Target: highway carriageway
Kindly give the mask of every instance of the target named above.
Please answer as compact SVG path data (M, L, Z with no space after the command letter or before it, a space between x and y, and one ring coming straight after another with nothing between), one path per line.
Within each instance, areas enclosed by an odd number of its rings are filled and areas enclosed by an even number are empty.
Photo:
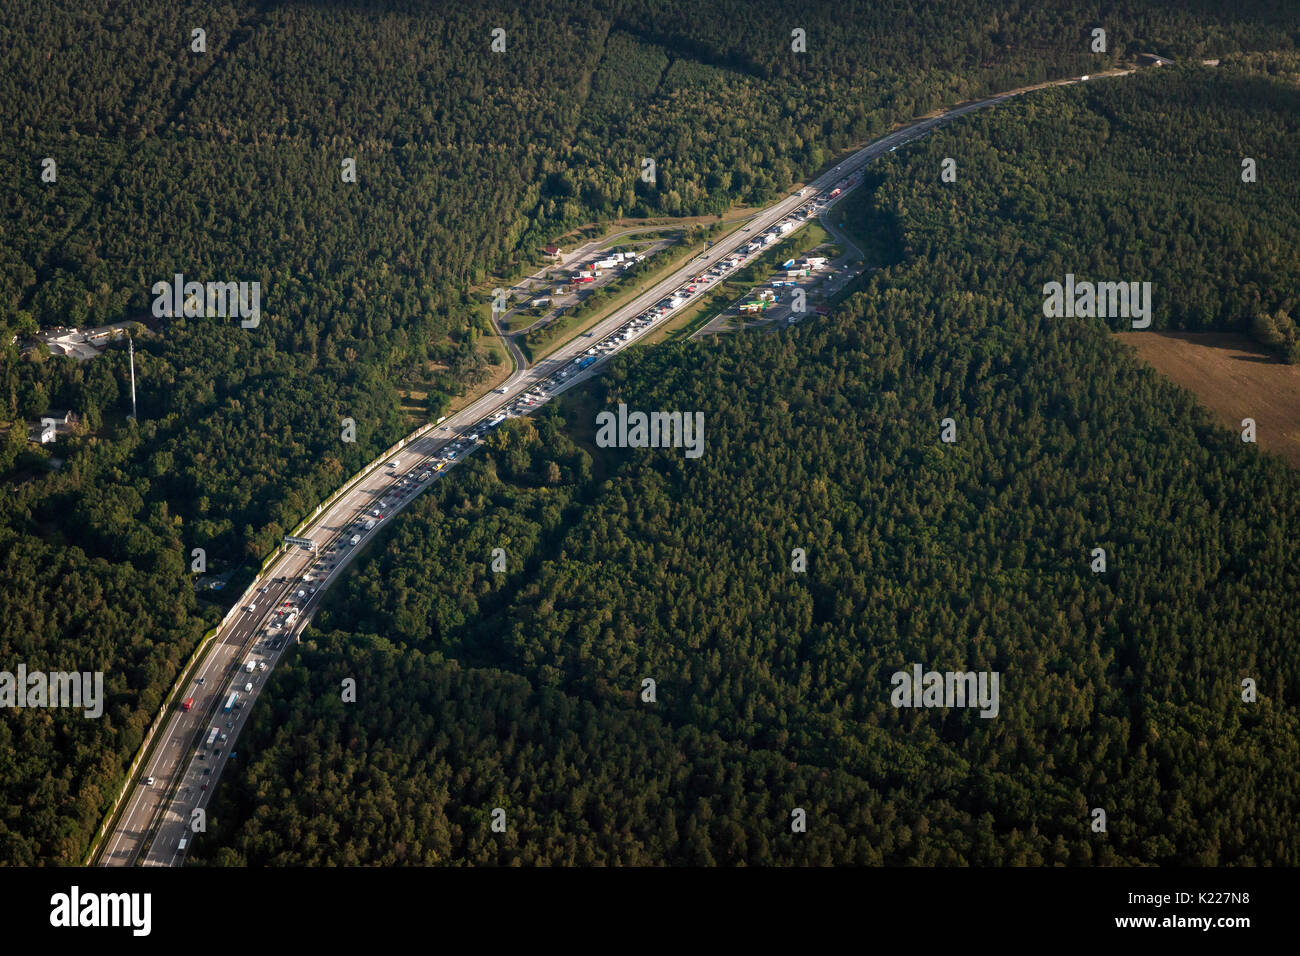
M478 448L493 423L515 414L529 414L552 397L597 374L607 360L677 313L675 309L659 314L654 307L700 275L810 202L824 210L836 183L852 178L865 164L943 124L1038 86L978 100L898 129L853 154L799 191L754 215L746 227L722 239L606 318L587 334L576 336L531 368L516 370L499 391L487 393L388 457L330 505L299 536L317 542L317 552L296 548L285 551L256 578L255 611L228 616L192 681L176 698L195 697L193 710L175 710L129 790L121 814L102 846L98 862L106 866L179 864L200 834L188 833L191 810L206 807L249 714L283 652L310 621L326 591L361 548L348 545L356 524L385 501L373 531L361 533L365 544L425 488ZM277 648L260 640L287 601L299 609L292 626L269 629L273 639L285 638ZM213 726L228 737L216 752L199 755ZM239 692L242 706L225 715L222 708L233 687ZM581 370L572 364L595 349L594 361ZM241 668L251 658L256 666L251 674ZM817 215L793 221L795 230ZM521 396L532 394L536 401L525 405ZM417 478L427 468L432 473L425 482ZM313 580L306 588L301 578L309 572ZM737 267L763 253L757 249ZM446 462L440 471L432 471L439 459ZM1040 86L1079 82L1065 79ZM836 202L857 183L849 183ZM178 845L187 837L186 851Z

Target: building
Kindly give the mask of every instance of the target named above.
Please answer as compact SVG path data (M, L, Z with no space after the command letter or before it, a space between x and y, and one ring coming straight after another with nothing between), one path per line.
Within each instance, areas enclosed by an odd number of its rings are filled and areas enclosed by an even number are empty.
M560 248L554 245L550 245L543 248L543 253L550 258L557 259L560 257Z
M50 409L43 413L38 421L29 428L29 440L41 444L47 444L56 442L58 437L72 434L75 430L78 422L76 414L68 410L56 409Z

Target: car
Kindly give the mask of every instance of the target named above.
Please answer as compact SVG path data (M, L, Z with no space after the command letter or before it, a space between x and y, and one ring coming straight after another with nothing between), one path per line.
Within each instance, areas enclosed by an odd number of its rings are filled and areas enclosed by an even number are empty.
M222 742L226 742L228 739L228 735L223 733L220 738ZM218 752L220 752L219 749Z
M205 677L199 677L197 681L198 684L203 685L205 682Z
M203 771L203 775L209 775L211 771L211 768L207 767L205 767Z
M155 778L151 776L148 776L145 781L147 786L154 786Z
M208 784L205 782L202 786L202 790L206 791L208 788Z

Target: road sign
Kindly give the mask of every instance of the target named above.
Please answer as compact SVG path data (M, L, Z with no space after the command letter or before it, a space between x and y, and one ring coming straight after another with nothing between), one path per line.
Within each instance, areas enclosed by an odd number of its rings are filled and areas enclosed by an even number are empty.
M310 550L316 550L316 544L312 539L287 536L284 539L284 546L301 546Z

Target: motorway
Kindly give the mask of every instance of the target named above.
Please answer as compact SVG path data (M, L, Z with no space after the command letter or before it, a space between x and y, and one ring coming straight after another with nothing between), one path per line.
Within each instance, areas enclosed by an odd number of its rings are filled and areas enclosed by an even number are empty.
M859 150L801 190L754 215L746 227L727 236L609 316L590 331L567 342L530 368L518 368L502 387L479 398L378 463L298 534L313 541L317 549L288 548L258 576L251 612L242 605L227 616L194 678L178 699L195 698L192 710L175 709L166 722L145 765L128 787L121 814L100 848L101 865L178 865L197 834L188 832L192 810L205 809L250 711L278 659L315 614L325 592L361 548L422 490L479 447L484 433L507 417L530 413L547 400L598 373L609 358L677 314L662 302L763 234L785 221L794 229L826 211L833 187L848 192L847 180L875 158L970 112L997 104L1028 90L1074 82L1064 79L976 101L905 126ZM223 707L233 691L240 698L228 714ZM274 626L288 609L297 615L282 626ZM209 749L205 740L215 727L217 743ZM763 253L756 250L743 255L741 265ZM358 523L373 518L375 527L367 531ZM362 539L356 547L348 542L358 533Z

